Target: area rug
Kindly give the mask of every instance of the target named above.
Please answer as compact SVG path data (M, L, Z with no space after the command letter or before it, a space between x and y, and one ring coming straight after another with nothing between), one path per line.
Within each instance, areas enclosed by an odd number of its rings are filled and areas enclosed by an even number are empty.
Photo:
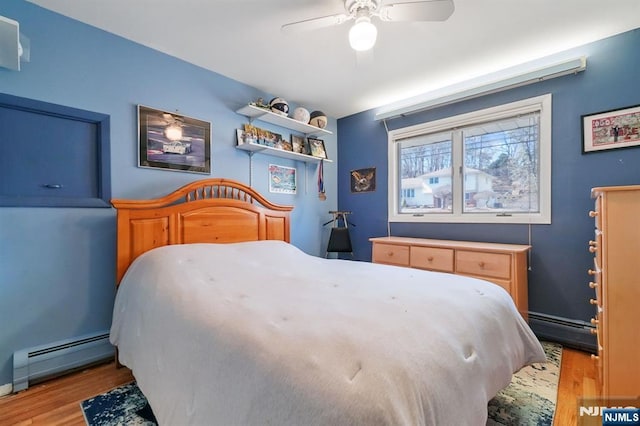
M549 362L530 365L522 369L514 375L510 385L501 391L488 404L489 419L486 425L491 426L552 426L555 409L559 376L562 347L558 344L543 342L543 346ZM157 425L155 418L144 396L134 382L117 388L82 402L81 406L88 426L109 426L134 425L153 426Z
M542 342L548 362L529 365L513 375L510 385L498 393L488 404L489 419L486 425L497 426L501 425L510 426L552 426L556 403L562 350L562 346L554 343Z
M156 426L157 422L145 397L134 381L82 402L81 404L86 424L90 426L116 426L133 425Z

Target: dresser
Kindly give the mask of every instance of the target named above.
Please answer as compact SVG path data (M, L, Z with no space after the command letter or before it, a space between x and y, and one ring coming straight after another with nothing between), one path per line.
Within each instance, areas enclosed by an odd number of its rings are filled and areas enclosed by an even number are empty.
M640 397L640 185L635 186L601 187L592 189L591 195L595 202L595 208L588 213L594 219L595 231L594 238L589 241L589 251L594 254L593 267L587 271L591 278L589 285L594 291L594 297L589 301L595 308L595 314L591 321L596 327L598 354L591 356L596 360L598 369L600 394L604 397Z
M371 238L373 253L372 262L436 271L445 272L474 277L490 281L503 287L512 297L523 318L528 319L527 251L531 249L529 245L520 245L478 242L429 239L402 237L379 237Z

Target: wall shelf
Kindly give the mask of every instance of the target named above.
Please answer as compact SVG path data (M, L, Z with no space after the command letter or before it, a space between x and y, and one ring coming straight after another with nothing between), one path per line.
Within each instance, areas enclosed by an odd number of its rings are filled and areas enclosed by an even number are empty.
M235 146L236 148L250 153L256 153L256 152L293 160L306 162L307 163L318 163L322 160L331 164L332 160L324 159L318 157L284 150L253 143L246 143Z
M247 117L251 120L255 119L300 132L306 135L331 134L333 132L316 127L282 115L274 113L268 110L249 104L237 110L236 112Z

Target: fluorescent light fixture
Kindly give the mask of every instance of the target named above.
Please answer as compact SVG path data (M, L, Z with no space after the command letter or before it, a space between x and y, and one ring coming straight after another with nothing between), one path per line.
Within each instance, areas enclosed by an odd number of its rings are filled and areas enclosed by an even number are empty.
M534 68L528 71L520 72L499 80L477 86L455 91L454 86L450 86L447 94L447 88L433 92L424 94L379 108L375 115L375 120L390 119L395 118L442 106L530 84L570 74L574 74L586 70L586 57L582 56L578 58L567 60L542 67Z

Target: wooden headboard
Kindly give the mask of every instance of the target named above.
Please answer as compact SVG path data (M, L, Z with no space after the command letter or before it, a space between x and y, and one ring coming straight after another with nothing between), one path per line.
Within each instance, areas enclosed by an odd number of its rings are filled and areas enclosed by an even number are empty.
M110 201L117 211L117 283L119 284L129 265L139 256L145 252L157 247L174 244L197 243L209 242L214 243L225 243L264 240L277 240L290 241L290 212L294 207L274 204L268 201L251 187L230 179L212 178L190 183L163 197L149 200L134 200L114 199Z

